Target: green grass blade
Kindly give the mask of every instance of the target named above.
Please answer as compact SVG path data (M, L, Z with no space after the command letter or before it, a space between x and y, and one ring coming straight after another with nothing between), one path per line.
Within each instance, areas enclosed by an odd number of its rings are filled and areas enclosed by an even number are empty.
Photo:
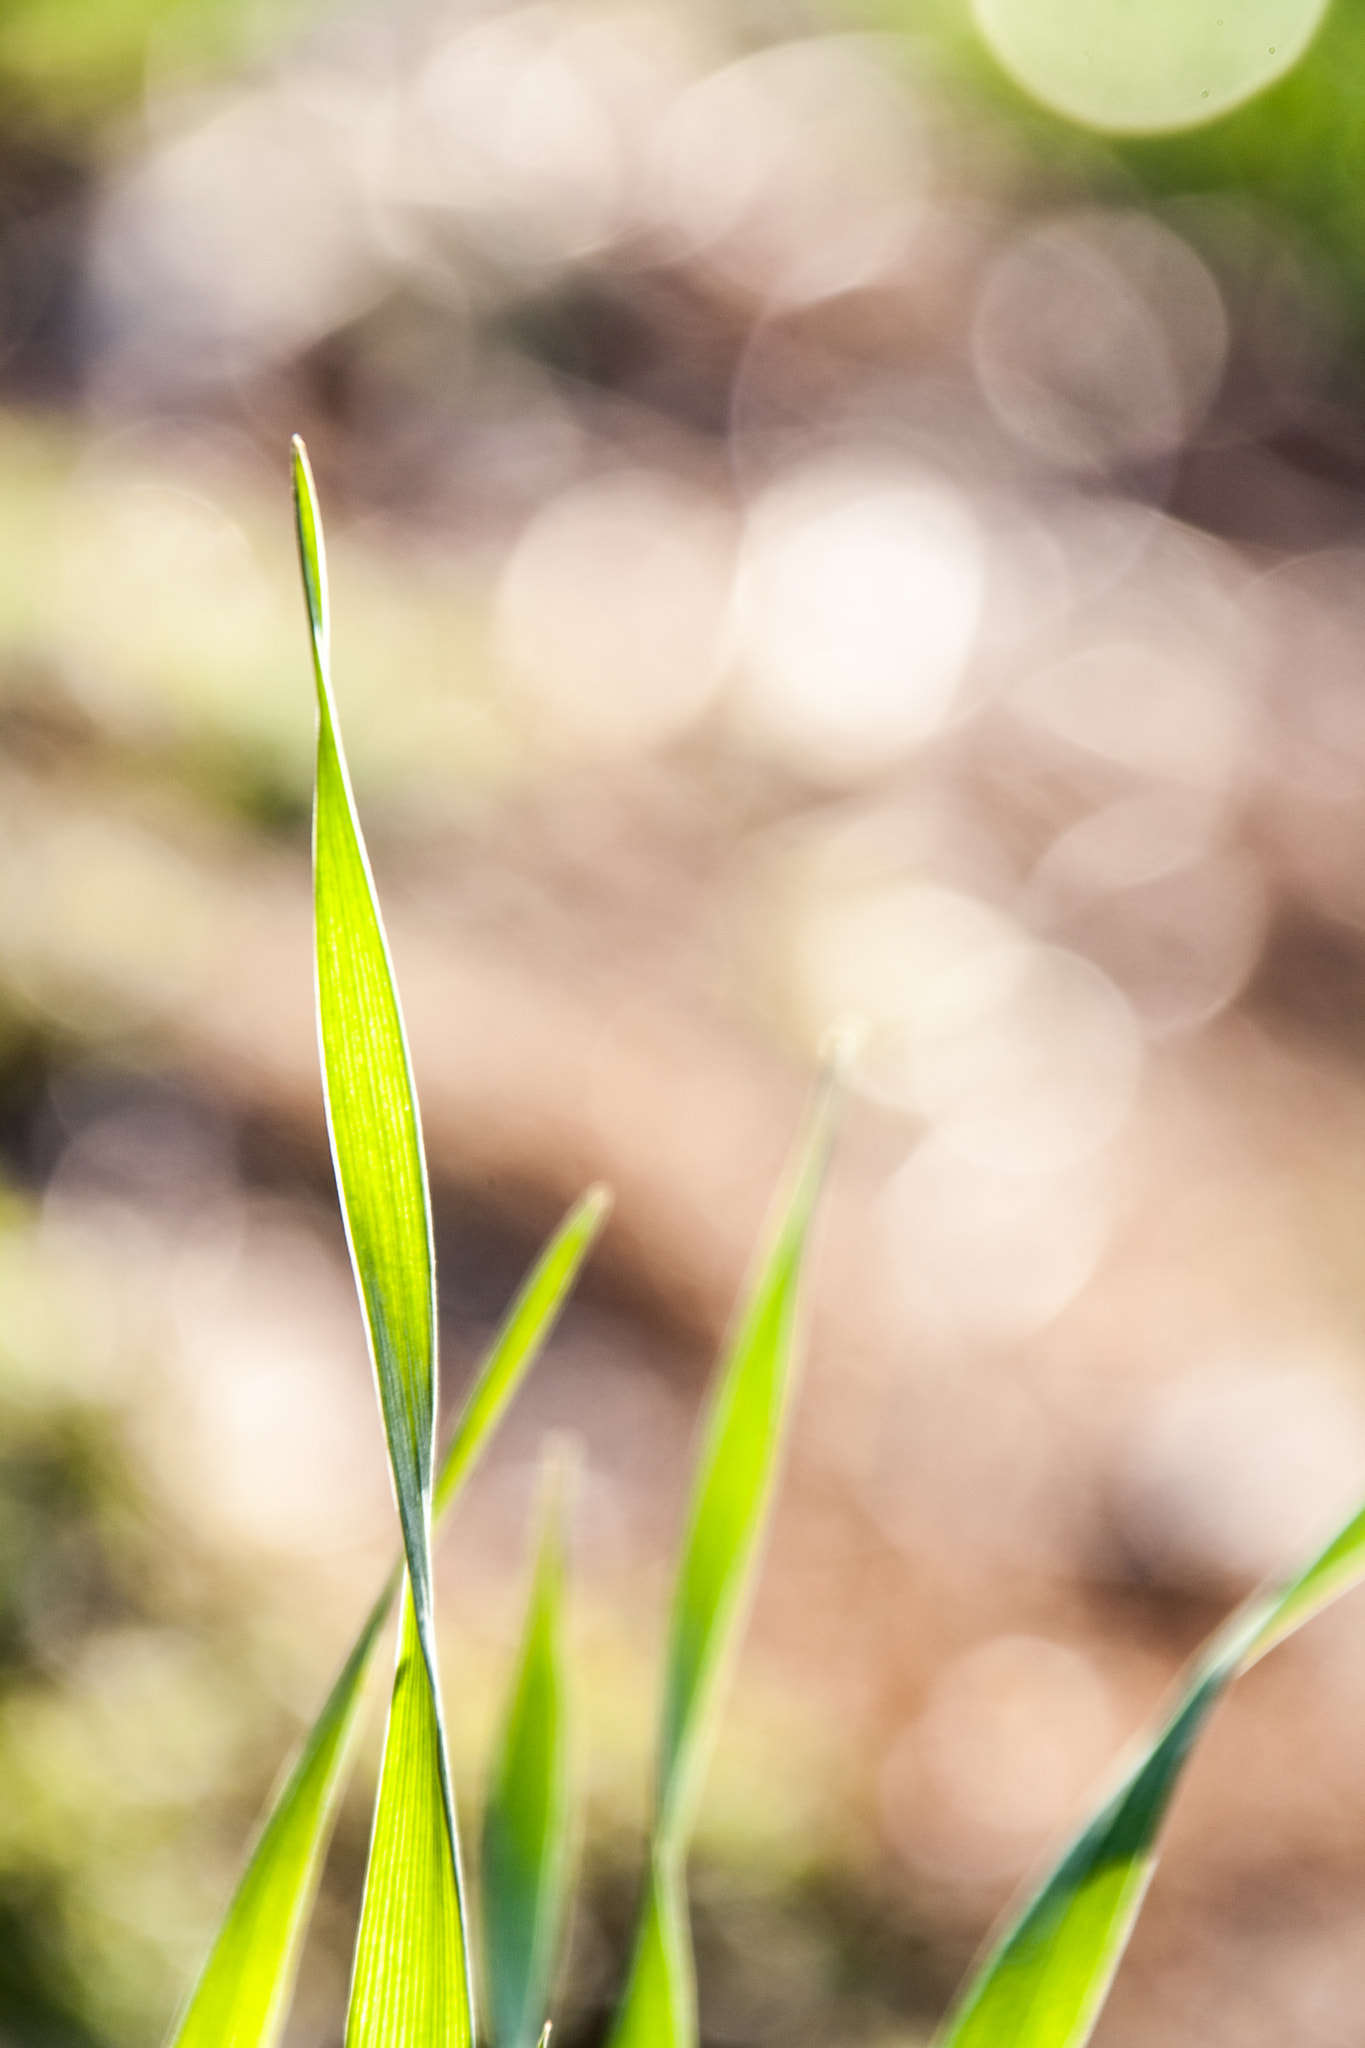
M1300 1573L1240 1609L1197 1658L1172 1712L988 1952L939 2038L943 2048L1076 2048L1088 2040L1127 1943L1155 1865L1159 1832L1186 1761L1217 1702L1233 1679L1365 1575L1365 1513L1363 1507L1348 1520Z
M346 2030L346 2048L471 2048L474 2036L466 1938L458 1870L450 1830L443 1734L417 1626L410 1586L403 1597L397 1663L355 1957Z
M611 2035L611 2048L689 2048L698 2040L694 1978L681 1856L665 1851L652 1854L627 1994Z
M674 1594L667 1659L651 1870L631 1973L611 2048L654 2042L688 2048L696 2033L689 1930L681 1873L701 1776L712 1741L723 1681L743 1623L776 1477L798 1350L800 1288L810 1230L829 1152L835 1111L836 1081L832 1070L821 1083L771 1234L731 1336L704 1427Z
M275 2048L285 2019L305 1927L351 1750L351 1739L382 1626L402 1576L398 1567L377 1600L314 1726L301 1746L267 1814L196 1985L170 2038L169 2048ZM472 1386L444 1458L434 1493L438 1517L448 1510L494 1432L511 1398L536 1360L609 1213L610 1196L601 1188L591 1190L572 1208L543 1251L512 1304Z
M545 2006L563 1924L568 1872L570 1804L568 1730L563 1631L564 1564L562 1528L566 1477L563 1458L552 1457L547 1470L541 1536L515 1678L492 1776L482 1836L481 1891L489 2016L496 2048L535 2048L545 2024Z
M435 1513L442 1516L500 1420L505 1409L557 1319L583 1263L609 1217L612 1198L606 1187L594 1186L574 1205L533 1266L502 1324L496 1343L472 1388L456 1424L435 1485Z
M726 1665L737 1646L778 1468L796 1361L800 1286L810 1229L832 1138L836 1084L831 1074L820 1085L770 1240L732 1334L703 1431L673 1602L661 1731L656 1837L671 1848L685 1845L700 1776L708 1754Z
M472 2042L474 2028L460 1851L436 1656L430 1539L437 1381L434 1263L429 1198L418 1110L400 1008L332 701L325 566L315 492L302 442L293 443L294 497L319 709L313 833L317 1008L325 1099L339 1194L373 1361L405 1554L408 1587L354 1971L347 2038L354 2048L401 2041L404 2048L441 2048Z
M318 708L314 857L317 1002L324 1089L337 1182L379 1393L419 1631L430 1663L431 1580L429 1536L436 1388L434 1270L426 1170L408 1051L386 943L336 720L329 672L329 630L325 564L315 491L302 442L293 443L293 477L299 549L310 625Z
M299 1953L336 1804L349 1759L365 1682L393 1593L392 1581L374 1606L311 1732L295 1759L268 1814L203 1969L172 2037L173 2048L257 2048L277 2040L284 2024Z

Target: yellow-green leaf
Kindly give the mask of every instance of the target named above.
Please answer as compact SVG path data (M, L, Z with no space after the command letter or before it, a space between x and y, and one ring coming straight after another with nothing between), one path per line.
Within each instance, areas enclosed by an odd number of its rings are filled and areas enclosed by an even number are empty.
M548 1243L528 1275L501 1326L498 1337L470 1391L453 1432L437 1478L434 1503L436 1517L443 1516L500 1421L505 1409L559 1317L585 1258L607 1221L613 1200L609 1191L600 1185L592 1187L580 1198Z
M457 1846L449 1825L450 1800L441 1727L418 1635L411 1589L404 1589L397 1664L354 1965L346 2030L346 2048L469 2048L473 2040L472 2003Z
M170 2048L275 2048L284 2024L301 1945L350 1752L353 1732L381 1628L402 1577L396 1568L372 1610L318 1718L287 1772L265 1820L199 1977L170 2039ZM434 1499L438 1516L446 1513L495 1430L510 1400L542 1349L609 1212L609 1196L594 1188L575 1205L544 1249L509 1310L467 1397L438 1475Z
M695 1987L685 1888L679 1854L664 1848L651 1854L629 1986L611 2038L611 2048L690 2048L697 2038Z
M351 1745L367 1675L392 1596L392 1581L376 1603L311 1732L292 1764L266 1818L203 1969L172 2038L173 2048L258 2048L277 2040L284 2024L300 1946Z
M552 1455L547 1471L541 1536L514 1681L493 1769L482 1834L481 1895L489 2015L496 2048L535 2048L545 2024L545 2006L563 1923L568 1870L570 1805L568 1708L564 1664L563 1458Z
M303 444L296 436L293 447L295 510L316 683L318 727L313 836L317 1005L324 1089L337 1184L380 1400L419 1631L430 1663L429 1620L431 1604L429 1536L436 1388L434 1270L426 1170L406 1039L378 905L340 738L330 680L328 607L324 551L314 488Z
M436 1321L430 1208L419 1118L402 1017L332 700L325 562L314 487L303 444L292 444L296 519L319 711L313 834L317 1005L325 1100L339 1194L377 1385L403 1542L408 1590L353 1981L347 2042L354 2048L400 2040L409 2048L472 2040L473 2026L456 1820L444 1729L435 1641L430 1535L436 1399ZM453 1994L463 2001L459 2013L445 2009Z
M771 1235L730 1339L703 1431L672 1607L661 1734L656 1834L670 1846L684 1843L710 1743L726 1664L736 1648L764 1532L784 1437L798 1347L800 1288L817 1197L824 1175L833 1128L836 1081L829 1075L822 1081Z
M1141 1746L1123 1777L986 1953L939 2038L942 2048L1077 2048L1089 2038L1129 1938L1155 1865L1159 1832L1185 1763L1212 1711L1233 1679L1365 1574L1365 1508L1359 1509L1301 1571L1277 1588L1259 1595L1237 1612L1196 1658L1169 1714L1150 1741Z
M810 1231L832 1138L836 1084L832 1071L822 1081L764 1251L732 1332L704 1426L673 1600L667 1661L650 1872L628 1986L612 2038L612 2048L691 2048L696 2032L690 1937L681 1875L699 1783L710 1750L726 1667L736 1649L764 1533L785 1430L798 1350L800 1296Z

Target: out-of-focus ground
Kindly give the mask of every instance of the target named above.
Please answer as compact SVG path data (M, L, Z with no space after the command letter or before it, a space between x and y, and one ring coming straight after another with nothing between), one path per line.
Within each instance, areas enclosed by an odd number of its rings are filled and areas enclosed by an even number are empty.
M0 27L0 2039L70 2048L155 2040L194 1968L277 1766L369 1599L394 1541L381 1448L325 1153L311 1012L308 864L311 704L284 476L288 432L306 433L329 517L338 691L411 1028L436 1189L447 1395L453 1398L543 1232L590 1179L616 1186L617 1212L576 1304L461 1510L442 1560L449 1702L469 1818L516 1627L536 1458L553 1428L583 1439L574 1625L587 1824L562 2035L595 2041L620 1977L638 1864L664 1601L696 1405L830 1020L853 1011L870 1025L830 1195L789 1474L694 1859L703 2031L714 2048L919 2043L1008 1893L1084 1800L1205 1629L1365 1484L1365 271L1365 77L1357 12L1339 0L1306 55L1238 111L1166 138L1103 136L1026 98L955 9L889 1L280 7L15 0ZM1107 2047L1354 2043L1365 1980L1365 1608L1348 1601L1241 1686L1192 1771L1148 1912L1102 2028ZM366 1826L364 1774L338 1834L290 2043L337 2042ZM978 10L1009 54L1009 7Z

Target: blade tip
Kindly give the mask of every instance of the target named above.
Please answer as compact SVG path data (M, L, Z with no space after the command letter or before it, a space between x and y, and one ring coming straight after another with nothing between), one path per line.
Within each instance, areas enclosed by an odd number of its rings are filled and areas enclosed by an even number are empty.
M290 439L290 466L296 502L308 501L310 505L316 502L316 491L306 445L301 435L295 432Z

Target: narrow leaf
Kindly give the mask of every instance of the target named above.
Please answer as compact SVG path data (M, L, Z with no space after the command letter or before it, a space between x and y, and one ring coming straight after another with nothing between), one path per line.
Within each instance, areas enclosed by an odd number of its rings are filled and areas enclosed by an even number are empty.
M441 2022L461 2045L473 2038L458 1835L442 1713L434 1631L430 1528L436 1398L434 1263L425 1160L405 1034L371 875L339 737L329 675L329 628L324 556L314 488L303 444L293 442L293 492L319 709L313 832L317 1007L325 1099L337 1182L377 1385L403 1542L408 1589L352 1987L347 2043L387 2042L401 2020L406 2048L447 2041L432 2001L459 1992L462 2010L441 2008ZM435 1854L446 1874L438 1880L430 1859ZM419 2015L432 2033L411 2032Z
M343 1666L323 1709L288 1770L258 1836L199 1978L170 2039L170 2048L273 2048L283 2028L305 1928L352 1746L351 1738L383 1623L401 1579L401 1566L392 1573ZM545 1248L508 1311L463 1407L438 1477L435 1502L438 1517L448 1510L493 1433L513 1395L543 1347L609 1211L610 1198L604 1189L593 1189L574 1206Z
M1171 1713L988 1952L939 2038L944 2048L1077 2048L1088 2040L1127 1943L1155 1866L1158 1835L1182 1770L1210 1714L1233 1679L1365 1575L1365 1513L1362 1506L1300 1572L1278 1588L1256 1596L1234 1615L1196 1658Z
M569 1779L563 1631L563 1498L566 1480L563 1457L552 1457L547 1469L541 1536L515 1678L495 1762L484 1820L481 1866L485 1957L491 2031L498 2048L535 2048L545 2024L545 2007L564 1916L569 1846Z
M419 1637L410 1586L404 1592L397 1663L353 1973L346 2032L346 2048L470 2048L473 2038L468 1959L457 1865L449 1831L442 1732Z
M378 1387L419 1630L430 1610L429 1512L432 1478L435 1384L434 1266L426 1172L407 1045L385 939L336 721L329 670L329 627L325 563L314 489L303 444L294 438L293 473L299 547L310 626L318 707L318 732L314 818L314 872L317 1002L324 1089L337 1184Z
M297 1755L270 1810L173 2039L173 2048L257 2048L277 2040L285 2019L299 1951L338 1794L352 1746L364 1684L393 1593L392 1581L374 1606L314 1726Z
M700 1776L708 1756L725 1669L738 1644L780 1458L796 1363L800 1286L811 1225L832 1139L836 1083L831 1073L822 1080L772 1232L728 1347L703 1432L673 1601L662 1720L656 1835L671 1846L686 1843Z
M435 1513L442 1516L497 1426L507 1406L559 1316L584 1261L610 1215L612 1196L600 1185L589 1189L573 1207L532 1268L505 1318L496 1341L465 1402L444 1457L435 1487Z
M695 1986L681 1856L666 1849L652 1853L628 1991L611 2037L611 2048L690 2048L697 2038Z
M837 1077L831 1067L822 1081L764 1252L728 1344L703 1431L672 1608L662 1719L651 1867L631 1973L611 2048L689 2048L696 2038L695 1999L682 1869L700 1780L710 1750L726 1668L737 1647L768 1515L790 1403L798 1345L800 1287L817 1198L825 1170L833 1129Z

